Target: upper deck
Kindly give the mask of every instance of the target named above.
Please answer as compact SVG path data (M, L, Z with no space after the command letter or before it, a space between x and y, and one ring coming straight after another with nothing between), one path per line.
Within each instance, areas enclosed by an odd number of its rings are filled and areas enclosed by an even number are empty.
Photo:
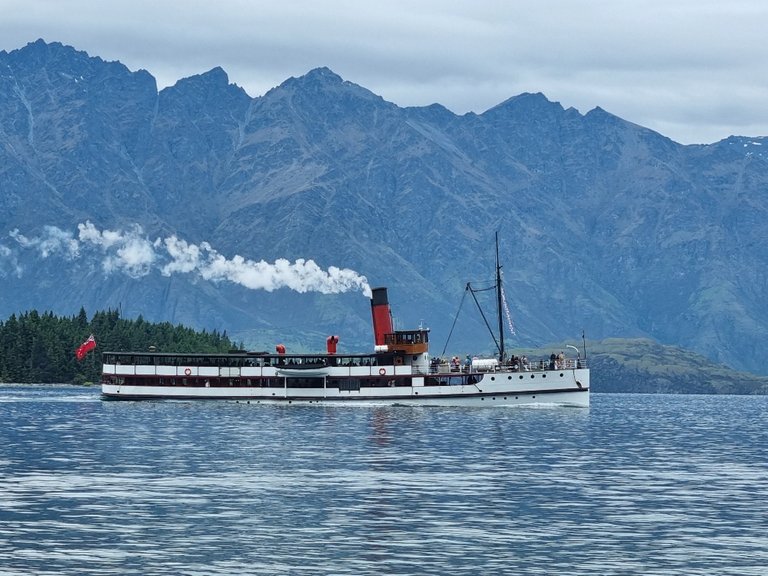
M408 351L427 343L421 342L399 342L397 350L370 354L276 354L239 351L225 354L187 354L152 352L103 352L103 374L121 376L213 377L270 377L302 372L340 376L422 375L456 372L463 373L497 371L520 372L535 372L569 370L588 367L584 359L565 359L562 364L554 364L547 360L537 360L518 366L502 365L484 366L480 368L462 365L454 366L446 362L435 362L428 366L425 362L413 362L414 356Z

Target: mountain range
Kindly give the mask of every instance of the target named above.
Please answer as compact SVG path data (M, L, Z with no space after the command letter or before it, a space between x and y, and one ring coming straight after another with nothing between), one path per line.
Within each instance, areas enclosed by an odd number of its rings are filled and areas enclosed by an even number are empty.
M149 72L106 61L59 43L40 40L0 56L0 318L31 308L65 314L119 308L124 316L219 330L253 348L323 349L326 335L338 333L340 350L368 350L372 343L368 286L387 286L397 327L430 326L433 352L492 352L493 342L465 289L468 281L478 289L492 284L495 267L494 237L498 233L508 316L503 323L514 328L510 346L533 347L568 338L642 338L686 348L715 362L766 375L761 346L768 341L768 138L733 136L709 145L684 145L597 108L583 114L537 94L519 94L480 114L456 115L440 105L402 108L322 67L288 80L261 96L252 98L218 67L160 90Z

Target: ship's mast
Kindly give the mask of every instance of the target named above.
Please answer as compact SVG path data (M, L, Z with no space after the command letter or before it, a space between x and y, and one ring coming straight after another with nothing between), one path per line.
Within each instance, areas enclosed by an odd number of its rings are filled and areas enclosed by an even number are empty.
M499 361L503 363L505 358L504 333L502 315L503 315L502 302L501 268L499 257L499 253L498 230L495 235L496 253L496 283L497 303L498 317L499 339L499 344L500 350L499 357Z

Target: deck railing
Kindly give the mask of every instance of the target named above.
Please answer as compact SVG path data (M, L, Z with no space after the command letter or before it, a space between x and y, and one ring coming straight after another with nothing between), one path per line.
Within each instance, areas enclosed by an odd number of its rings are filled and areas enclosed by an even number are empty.
M496 364L491 367L474 368L470 365L462 364L456 366L449 363L442 363L430 366L429 374L443 374L477 372L497 372L502 371L525 372L541 372L546 371L569 370L583 368L587 368L588 364L586 359L576 358L567 358L562 361L546 359L537 360L514 365L508 364Z
M586 359L566 359L561 363L557 361L538 360L521 365L495 364L491 363L479 364L473 368L466 365L453 366L447 362L426 367L415 364L405 364L392 366L348 365L328 367L330 377L332 371L333 377L345 376L350 377L384 377L415 375L420 376L439 374L483 373L504 371L523 372L537 372L578 369L587 367ZM102 373L120 376L152 376L176 378L193 377L201 378L210 377L222 378L253 377L302 377L301 370L289 370L287 366L249 366L237 367L185 365L176 365L112 364L104 363ZM305 375L309 377L325 375L309 369Z

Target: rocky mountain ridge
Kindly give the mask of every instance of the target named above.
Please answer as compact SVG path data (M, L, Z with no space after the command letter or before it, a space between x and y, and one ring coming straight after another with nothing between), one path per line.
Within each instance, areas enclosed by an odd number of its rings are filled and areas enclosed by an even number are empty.
M493 236L500 233L507 299L517 334L509 344L529 347L586 333L589 338L644 337L694 350L715 361L766 375L759 344L768 341L768 252L762 239L768 238L768 139L733 136L715 144L686 146L597 108L584 114L532 93L515 96L483 113L458 116L439 105L403 109L323 68L289 79L260 97L251 98L218 67L159 91L151 74L87 55L70 47L40 40L13 52L0 52L0 277L3 281L0 316L33 308L65 313L119 306L125 315L220 330L257 348L283 341L294 347L321 348L327 334L339 333L346 349L367 349L371 344L369 305L359 291L328 295L316 291L260 290L180 264L162 266L157 254L175 237L203 254L223 256L231 272L235 254L254 261L312 259L322 268L351 268L374 285L388 285L395 318L403 328L423 323L432 327L432 353L441 352L468 281L483 283L493 277ZM492 341L464 307L450 344L461 351L491 351ZM88 221L104 234L87 247L77 229ZM141 242L108 245L111 231L125 238L132 229Z

